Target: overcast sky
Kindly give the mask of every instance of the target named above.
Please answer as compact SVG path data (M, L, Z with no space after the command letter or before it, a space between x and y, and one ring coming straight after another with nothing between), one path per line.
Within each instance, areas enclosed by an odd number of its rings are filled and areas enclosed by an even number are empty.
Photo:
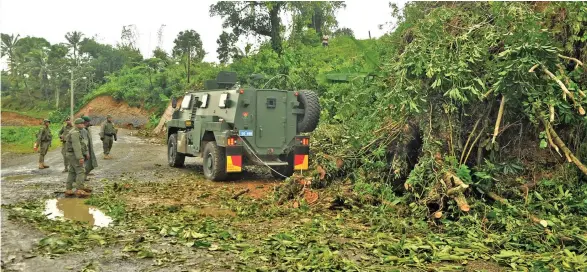
M179 31L193 29L199 33L203 42L203 46L207 54L204 60L217 62L216 40L222 31L221 21L219 17L209 17L209 6L217 1L201 0L180 1L176 0L153 1L149 0L91 0L0 0L0 32L11 34L20 34L22 38L28 35L46 38L51 44L65 42L65 32L77 30L89 37L96 35L99 42L115 45L120 39L121 30L124 25L135 24L140 36L138 42L139 47L144 57L150 57L153 50L158 44L157 32L161 25L165 24L162 41L162 47L170 53L175 38ZM362 39L367 38L371 30L371 37L378 37L385 33L388 29L379 30L378 25L391 21L389 1L376 0L372 1L346 0L346 9L339 11L337 17L340 27L347 27L353 30L357 38ZM405 0L393 2L402 7ZM6 60L3 60L0 66L4 69Z

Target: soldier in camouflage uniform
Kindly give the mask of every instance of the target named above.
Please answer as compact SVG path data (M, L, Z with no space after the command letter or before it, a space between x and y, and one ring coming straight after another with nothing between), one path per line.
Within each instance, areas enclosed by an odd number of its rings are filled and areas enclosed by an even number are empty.
M113 141L117 141L117 130L112 122L112 117L109 113L109 115L107 115L107 121L103 124L101 128L100 137L103 142L104 155L104 159L110 159L111 157L109 154L112 147Z
M65 138L69 132L73 127L72 123L71 122L70 117L67 117L65 121L67 123L60 129L59 133L59 137L62 143L62 148L61 152L64 160L64 170L61 172L65 173L68 172L68 165L69 163L67 159L66 146L66 140Z
M81 134L81 130L85 127L83 118L79 118L75 120L75 127L70 131L66 137L67 156L69 163L69 172L66 184L66 190L65 195L68 196L74 195L72 190L75 182L76 193L75 194L80 197L90 196L88 190L84 186L85 173L84 164L85 159L89 159L89 155L84 158L84 154L87 154L87 147Z
M91 118L88 116L83 116L85 128L82 131L82 136L85 138L88 149L89 157L90 159L85 162L85 169L86 179L87 181L87 176L92 175L94 175L89 173L95 168L98 167L97 161L94 149L93 148L93 141L91 136L91 132L89 130Z
M51 144L52 140L52 136L50 128L49 129L50 120L46 119L45 119L43 123L44 123L44 127L38 132L37 136L37 140L34 145L34 150L37 151L38 149L40 154L39 159L39 169L43 169L48 168L50 167L44 164L44 158Z

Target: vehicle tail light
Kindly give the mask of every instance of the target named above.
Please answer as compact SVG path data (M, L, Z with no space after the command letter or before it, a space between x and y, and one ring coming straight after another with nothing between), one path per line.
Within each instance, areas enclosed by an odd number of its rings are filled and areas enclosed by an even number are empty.
M237 145L238 141L237 142L237 138L231 137L232 138L228 138L227 143L228 146L233 146Z
M309 138L301 138L300 141L301 144L305 146L309 145Z

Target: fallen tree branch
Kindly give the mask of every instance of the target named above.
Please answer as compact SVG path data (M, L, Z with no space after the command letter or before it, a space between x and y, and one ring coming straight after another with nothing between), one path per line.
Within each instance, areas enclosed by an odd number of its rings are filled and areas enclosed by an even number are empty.
M575 164L586 176L587 174L587 166L584 165L568 148L560 138L554 129L543 119L541 119L544 125L549 131L554 141L563 151L568 160L569 160Z
M487 195L494 200L499 202L505 205L509 205L508 200L500 196L493 192L488 192Z
M463 151L460 158L459 163L462 164L463 162L463 158L467 149L469 143L473 135L474 134L481 119L478 119L475 124L474 127L470 133L466 142L465 146L463 147Z
M569 60L575 61L576 65L575 64L575 69L579 66L583 66L583 63L579 60L575 58L571 57L564 56L560 54L558 54L559 57L564 59Z
M534 64L536 65L532 66L528 72L533 73L534 73L534 71L536 68L540 66L540 64Z
M459 186L451 188L447 191L447 195L452 197L453 196L457 196L455 195L461 194L468 188L468 184L467 186Z
M554 148L558 154L562 157L562 154L561 154L558 146L554 144L553 139L552 141L552 136L551 136L549 131L548 128L545 128L546 135L550 146Z
M232 199L236 199L235 200L239 198L242 195L249 192L251 190L248 188L246 189L241 191L233 196Z
M554 122L555 116L555 112L554 105L549 105L550 117L550 121L551 123Z
M573 103L578 109L580 115L585 115L586 113L584 109L581 105L577 103L574 96L560 80L551 72L544 66L542 64L542 67L545 73L552 79L556 81L563 91L563 94L569 97Z
M505 102L505 97L502 93L502 99L500 105L496 122L494 130L494 132L492 140L492 144L495 144L495 142L497 135L498 134L501 121L503 114Z
M470 207L467 202L466 199L462 193L454 197L453 198L461 211L466 212L470 211Z

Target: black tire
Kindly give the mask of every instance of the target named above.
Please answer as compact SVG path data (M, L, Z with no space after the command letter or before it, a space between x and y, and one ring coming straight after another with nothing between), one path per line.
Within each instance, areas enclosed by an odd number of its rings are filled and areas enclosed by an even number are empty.
M280 166L272 167L273 170L275 170L275 171L271 171L271 175L272 174L274 178L282 180L292 176L294 172L294 170L293 153L290 153L287 157L286 161L288 162L288 165L284 166Z
M169 137L168 142L168 162L171 167L183 167L185 163L185 155L177 152L177 134L174 133Z
M225 150L223 147L219 147L215 142L209 142L204 146L203 158L203 162L204 176L208 179L214 181L219 181L226 180L228 176L226 172L226 159Z
M317 94L312 91L308 90L299 90L298 100L301 104L301 106L305 111L303 115L299 115L298 120L298 132L311 132L315 130L319 122L320 114L321 110Z

